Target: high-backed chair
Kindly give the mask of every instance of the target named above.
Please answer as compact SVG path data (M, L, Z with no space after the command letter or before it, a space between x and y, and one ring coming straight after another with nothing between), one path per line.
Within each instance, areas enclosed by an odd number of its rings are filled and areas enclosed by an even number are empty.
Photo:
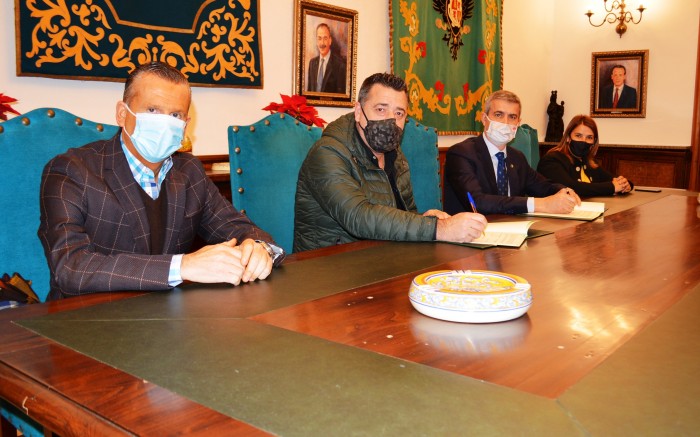
M288 253L292 253L294 220L294 207L298 174L302 163L312 145L321 136L322 130L317 127L310 127L284 113L272 114L249 126L229 126L228 131L233 205L239 210L245 212L256 225L272 235L276 242Z
M0 160L3 164L0 174L0 204L2 208L3 223L0 227L0 273L18 273L31 282L32 287L41 301L45 300L49 290L49 269L37 232L39 225L39 195L42 170L50 159L72 147L77 147L92 141L110 137L116 133L117 127L88 121L60 109L39 108L0 124ZM26 436L43 435L41 427L11 405L0 402L0 415L6 419Z
M536 169L540 158L539 147L539 143L537 130L524 123L523 125L519 126L516 132L516 135L509 145L524 153L531 167Z
M12 405L0 400L0 419L5 420L11 426L7 428L8 435L14 435L12 432L20 431L24 437L42 437L45 435L42 426L24 414L23 412ZM2 428L3 433L6 428ZM5 426L4 424L0 424L0 425Z
M439 153L437 141L437 132L435 128L424 126L413 119L409 118L404 127L404 133L401 148L409 164L411 175L411 182L418 211L422 213L430 209L442 209L439 166Z
M109 138L117 132L117 126L101 124L83 119L60 109L39 108L0 124L0 161L4 163L0 175L0 202L3 212L3 225L0 229L0 246L2 250L0 257L0 273L19 273L26 279L31 281L33 289L41 300L45 300L49 290L49 269L37 232L39 225L39 195L41 175L45 165L50 159L72 147L78 147L96 140Z

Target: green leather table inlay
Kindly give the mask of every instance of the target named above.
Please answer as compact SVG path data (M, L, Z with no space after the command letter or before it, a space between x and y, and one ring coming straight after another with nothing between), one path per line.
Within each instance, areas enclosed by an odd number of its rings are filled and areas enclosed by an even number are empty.
M27 326L99 360L221 412L275 434L288 436L333 435L497 435L521 434L524 422L530 435L584 435L569 419L556 402L427 367L243 319L145 321L27 321Z
M645 435L691 436L700 433L700 384L697 379L700 374L700 333L697 316L700 312L700 286L696 288L633 340L625 344L611 357L560 398L560 403L584 424L593 435L622 436L639 435L641 425Z
M268 280L236 287L191 284L168 292L151 293L70 311L49 312L62 302L37 307L49 313L36 318L18 318L11 321L53 341L47 345L31 347L48 341L22 329L27 351L52 357L52 350L87 361L85 355L178 395L274 435L569 435L690 435L700 429L697 376L700 372L700 329L696 319L700 306L700 217L695 197L668 196L592 222L567 226L516 249L472 249L449 244L389 243L283 265ZM406 297L411 276L430 270L479 268L520 274L531 282L536 298L519 342L486 358L481 354L454 354L455 366L484 368L505 382L497 384L471 373L460 374L435 364L440 357L428 348L450 339L449 329L417 323ZM32 388L54 389L53 371L62 370L64 388L73 382L70 363L59 360L37 370L7 358L0 363L0 371L14 366L18 381L26 375L37 383ZM164 400L154 420L176 414ZM101 407L93 416L112 420L109 409ZM430 336L413 335L412 327L425 327ZM507 354L528 359L506 361ZM71 399L81 399L82 391L75 390ZM8 358L20 352L7 348ZM545 340L528 344L540 334ZM91 402L78 406L89 411Z
M275 272L269 280L239 287L189 285L169 293L153 293L119 301L22 321L22 325L55 341L149 382L161 386L220 412L276 434L289 435L350 435L360 429L367 435L390 434L457 434L465 432L507 434L517 433L525 421L534 434L552 430L569 435L579 435L579 431L555 402L545 399L532 399L527 394L413 363L251 321L245 317L332 294L471 255L484 258L483 251L445 244L396 243L290 264ZM513 420L501 420L504 409Z
M116 320L218 318L243 318L306 301L323 297L450 261L470 256L483 256L480 250L447 244L393 243L350 252L288 264L276 269L267 280L234 287L229 285L192 284L166 292L156 292L124 300L68 312L57 313L46 317L53 319L80 320Z

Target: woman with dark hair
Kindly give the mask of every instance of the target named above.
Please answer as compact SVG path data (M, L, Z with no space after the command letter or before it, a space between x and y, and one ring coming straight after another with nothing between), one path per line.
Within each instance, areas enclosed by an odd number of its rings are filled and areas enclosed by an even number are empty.
M597 126L594 120L586 115L576 115L569 123L559 144L553 148L538 162L538 172L555 182L563 184L571 188L581 197L605 196L628 193L634 185L623 176L614 177L596 163L595 158L599 145L599 139Z

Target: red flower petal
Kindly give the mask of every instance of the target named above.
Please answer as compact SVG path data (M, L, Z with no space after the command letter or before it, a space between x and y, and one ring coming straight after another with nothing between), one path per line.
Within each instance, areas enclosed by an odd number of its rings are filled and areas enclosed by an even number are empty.
M0 93L0 119L6 121L7 119L7 113L11 113L17 115L22 115L9 105L18 102L15 98L10 97Z
M288 114L305 124L309 125L313 124L322 128L326 122L318 117L318 111L312 106L308 106L306 97L299 95L293 95L291 96L280 94L282 100L281 104L272 102L262 110L266 110L280 112Z

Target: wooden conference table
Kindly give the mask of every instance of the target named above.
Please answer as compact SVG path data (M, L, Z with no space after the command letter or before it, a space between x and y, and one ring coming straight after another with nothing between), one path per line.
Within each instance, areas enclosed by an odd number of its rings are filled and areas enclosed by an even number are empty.
M293 255L268 280L238 287L190 284L169 292L99 294L0 312L0 396L61 435L164 435L187 434L228 435L692 435L700 430L700 254L700 206L692 192L665 189L662 193L635 192L628 196L602 199L609 208L604 217L593 222L541 219L532 227L555 233L529 240L519 249L497 248L482 250L441 243L364 242ZM418 273L446 269L485 269L520 275L532 284L534 302L527 315L504 323L476 325L446 322L423 316L411 307L407 295L410 282Z

